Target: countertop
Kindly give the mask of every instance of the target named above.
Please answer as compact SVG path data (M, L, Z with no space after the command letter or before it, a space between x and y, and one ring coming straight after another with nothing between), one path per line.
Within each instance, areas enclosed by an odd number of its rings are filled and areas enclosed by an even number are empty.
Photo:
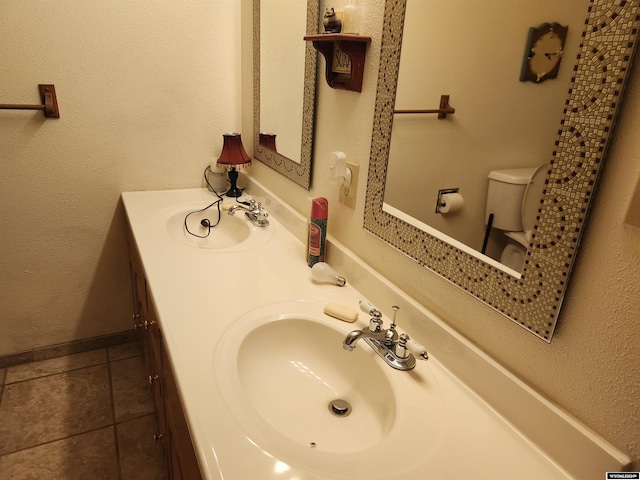
M549 455L525 435L530 419L519 425L489 404L452 373L460 365L448 364L435 343L443 335L454 335L446 326L359 261L352 253L333 242L330 249L348 282L345 287L315 283L305 260L305 247L301 240L305 221L260 184L253 182L248 189L249 193L264 204L270 214L272 237L261 246L238 251L206 251L177 241L167 231L165 217L179 205L209 204L215 199L204 189L122 193L122 198L151 292L203 477L212 480L284 479L299 480L342 478L356 479L365 472L366 454L320 456L318 462L306 455L296 457L296 450L266 438L259 441L232 414L217 385L214 361L216 346L225 329L247 313L274 304L281 304L286 308L299 301L320 316L325 303L335 302L357 310L358 300L367 299L384 311L391 309L385 299L397 297L396 303L409 306L398 314L401 328L403 312L412 319L406 323L408 333L416 338L409 329L418 322L431 322L439 333L431 338L417 338L432 354L427 362L418 362L415 372L440 388L447 421L442 428L402 437L405 442L425 443L425 455L400 461L388 457L364 478L442 479L475 478L567 479L576 477L565 470L573 467L573 456L589 454L589 450ZM625 462L623 456L556 411L521 385L515 385L518 395L531 395L538 410L552 409L540 415L543 421L569 422L560 429L587 438L583 441L601 464L588 466L616 471L616 462ZM350 274L359 278L358 285L374 284L383 290L384 306L355 289L350 280ZM368 318L362 313L356 324L349 324L335 320L337 327L347 332L364 326ZM497 367L489 375L500 375L502 384L515 381ZM467 358L483 356L470 346ZM599 470L594 478L603 478L605 470ZM372 353L371 362L383 362ZM406 374L392 370L389 375ZM457 346L464 340L455 338Z

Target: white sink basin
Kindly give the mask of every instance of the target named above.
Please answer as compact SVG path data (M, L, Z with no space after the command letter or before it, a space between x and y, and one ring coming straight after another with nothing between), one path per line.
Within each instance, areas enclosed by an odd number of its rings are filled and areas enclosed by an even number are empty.
M311 319L295 316L263 324L249 332L239 345L237 369L240 386L250 405L272 427L293 441L305 446L314 445L318 450L334 452L352 452L367 449L381 441L391 428L395 419L396 402L389 382L383 373L379 362L373 362L364 349L355 350L352 355L342 349L343 334ZM336 399L345 401L344 407ZM273 345L281 346L272 350Z
M397 371L388 366L363 342L359 342L355 350L348 353L341 346L347 332L362 326L340 322L323 314L321 305L314 302L289 302L262 307L235 321L222 335L215 352L215 373L218 386L227 407L251 441L267 452L287 463L324 474L336 474L355 458L362 462L362 478L374 478L390 467L388 459L392 457L396 472L421 461L436 449L442 435L444 422L441 396L434 379L419 370L426 362L411 372ZM342 413L342 399L349 405L348 415Z
M208 220L212 226L218 221L218 210L216 204L201 212L210 202L203 201L179 204L163 210L157 214L157 221L164 225L171 238L182 244L208 251L224 252L243 251L263 245L272 238L275 229L268 227L257 227L250 223L244 214L244 210L240 209L232 216L220 208L220 221L216 226L209 228L202 225L202 220Z

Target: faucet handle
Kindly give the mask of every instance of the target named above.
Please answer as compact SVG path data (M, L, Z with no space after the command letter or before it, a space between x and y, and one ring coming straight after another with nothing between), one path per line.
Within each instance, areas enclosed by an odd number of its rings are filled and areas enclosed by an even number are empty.
M409 336L405 333L399 334L399 339L394 352L398 358L405 359L409 358L410 352L407 347L407 343L409 340Z
M424 346L413 340L405 333L402 333L399 337L398 343L396 346L395 353L399 358L404 359L408 358L411 353L417 359L424 360L428 360L428 355Z
M425 347L419 343L414 340L409 338L406 344L406 348L417 358L415 359L427 360L429 359L428 354Z
M369 332L380 332L382 328L382 313L378 310L369 302L365 300L361 300L359 303L361 310L371 316L369 324Z
M268 212L263 208L261 203L259 202L258 202L256 207L255 208L257 212L258 217L261 219L266 219L268 216Z
M244 205L252 209L255 209L256 205L256 201L249 195L245 195L247 196L243 196L236 199L237 203L243 204Z
M381 318L377 317L373 317L370 319L369 326L369 330L372 332L380 332L382 328L382 322Z
M366 300L362 300L358 303L362 311L376 318L381 318L382 316L381 312L370 303L370 302Z

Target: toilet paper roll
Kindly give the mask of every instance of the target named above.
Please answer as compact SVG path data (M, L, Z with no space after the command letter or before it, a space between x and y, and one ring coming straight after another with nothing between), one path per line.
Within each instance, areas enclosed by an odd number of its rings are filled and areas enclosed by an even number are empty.
M439 208L439 212L444 214L449 213L454 213L459 211L463 208L464 202L462 195L458 193L448 193L440 196L441 204Z

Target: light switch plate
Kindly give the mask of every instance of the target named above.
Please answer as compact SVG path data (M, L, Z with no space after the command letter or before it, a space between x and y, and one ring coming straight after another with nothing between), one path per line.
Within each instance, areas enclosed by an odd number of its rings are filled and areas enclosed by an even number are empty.
M351 184L349 187L341 186L339 196L339 202L352 209L355 209L356 198L357 194L357 189L359 174L359 165L351 162L347 161L347 166L351 171L352 178L351 179Z

